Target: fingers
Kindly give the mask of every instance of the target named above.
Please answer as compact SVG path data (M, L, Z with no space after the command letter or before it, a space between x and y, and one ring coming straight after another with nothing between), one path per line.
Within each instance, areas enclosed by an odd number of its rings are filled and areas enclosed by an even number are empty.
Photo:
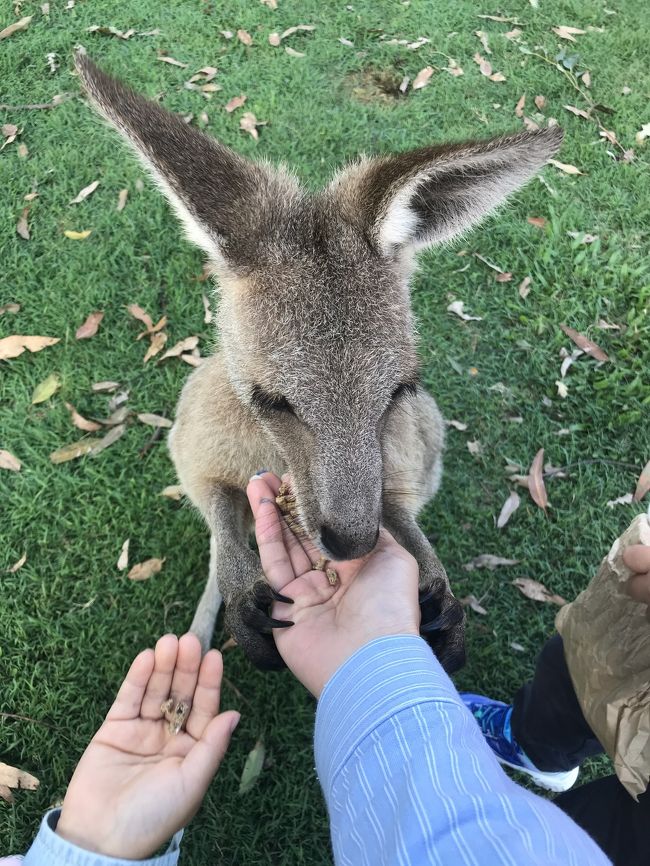
M216 650L210 650L203 659L200 667L190 715L187 720L186 730L196 740L200 739L208 725L219 712L223 666L222 655Z
M264 476L255 476L248 484L247 493L255 521L255 532L262 568L271 586L279 591L294 579L295 575L284 540L281 517L275 504L273 490Z
M216 772L228 748L232 734L240 720L240 715L235 711L228 711L217 716L207 725L200 740L194 745L183 761L182 768L186 790L200 791L201 799Z
M193 633L186 633L178 640L178 651L169 696L176 701L182 701L189 706L192 706L201 663L201 647L199 639Z
M161 705L170 695L178 651L179 641L175 635L169 634L159 638L154 651L155 655L153 671L147 685L141 708L141 717L149 719L161 719Z
M641 544L636 544L629 547L623 552L623 560L627 567L637 573L642 574L650 572L650 546Z
M133 661L129 670L108 713L106 718L113 721L134 719L139 716L145 692L154 668L154 650L146 649L139 654Z
M625 585L625 592L633 599L638 602L650 605L650 572L643 574L636 574L629 579Z

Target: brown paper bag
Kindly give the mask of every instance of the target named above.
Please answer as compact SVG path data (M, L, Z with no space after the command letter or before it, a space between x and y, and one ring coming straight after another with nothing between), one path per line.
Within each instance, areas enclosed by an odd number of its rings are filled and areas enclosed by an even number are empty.
M624 591L624 585L632 574L622 561L623 550L632 543L650 545L650 519L642 514L637 517L626 531L614 544L590 584L575 600L561 609L556 618L556 626L563 639L566 660L578 698L586 719L606 752L613 759L615 771L622 784L635 799L646 789L650 776L650 623L647 617L648 607L631 599Z

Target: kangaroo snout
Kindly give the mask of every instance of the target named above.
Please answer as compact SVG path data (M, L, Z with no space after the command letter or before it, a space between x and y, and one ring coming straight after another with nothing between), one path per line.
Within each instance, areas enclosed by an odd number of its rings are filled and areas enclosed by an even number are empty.
M379 532L379 526L366 530L355 530L323 523L320 530L320 539L321 545L334 560L349 560L358 558L371 552L377 543Z

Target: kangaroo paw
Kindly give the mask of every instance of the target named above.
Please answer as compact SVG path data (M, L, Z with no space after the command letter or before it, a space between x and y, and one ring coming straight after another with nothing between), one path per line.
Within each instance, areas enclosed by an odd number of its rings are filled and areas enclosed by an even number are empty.
M291 603L291 600L276 592L264 581L260 580L253 585L250 590L232 597L226 607L226 624L250 661L257 667L263 670L281 670L285 665L276 647L272 634L273 628L286 628L293 625L292 621L274 619L270 614L270 609L274 600Z
M442 582L420 590L420 600L421 619L420 632L435 654L446 672L450 674L460 669L465 663L464 633L465 629L465 614L461 604L449 591L446 585Z

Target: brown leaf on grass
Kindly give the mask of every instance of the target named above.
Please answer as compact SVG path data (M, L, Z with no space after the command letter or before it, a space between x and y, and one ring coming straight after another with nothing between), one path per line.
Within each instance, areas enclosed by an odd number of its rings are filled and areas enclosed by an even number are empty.
M590 119L590 114L584 110L571 105L563 105L564 109L572 113L577 116L581 117L588 120Z
M519 36L522 34L522 30L518 28L514 28L514 29L505 33L504 36L508 39L514 41L518 40Z
M192 351L197 347L199 340L198 336L192 335L178 342L164 353L165 354L159 359L159 363L169 357L175 357L179 356L183 353Z
M282 33L280 37L282 41L289 36L297 32L301 31L308 32L312 31L316 29L315 25L300 24L288 28L284 31Z
M102 425L84 417L78 412L72 404L66 402L65 405L70 413L73 425L79 429L89 432L95 432L101 429Z
M468 606L477 613L481 615L486 615L487 611L480 603L476 596L471 594L463 598L459 599L463 606Z
M187 68L188 64L179 61L170 56L164 55L158 55L157 58L159 61L167 63L167 64L182 68Z
M543 467L544 449L542 448L537 453L532 463L527 477L528 481L528 487L531 497L536 504L545 511L548 504L548 500L543 477Z
M29 205L23 209L16 225L16 231L19 236L25 240L30 240L30 232L27 220L28 215L30 210Z
M113 427L122 423L127 420L131 413L130 409L125 405L118 405L106 419L102 420L102 424L107 427Z
M524 112L526 97L525 92L519 99L515 107L515 115L519 118L523 118Z
M527 217L527 222L535 227L540 229L544 229L547 224L547 220L542 217Z
M116 565L118 571L123 571L128 567L129 551L130 539L127 538L124 542L121 548L119 556Z
M82 189L77 195L77 196L70 201L70 204L75 204L80 203L90 196L97 188L100 182L98 179Z
M44 336L35 336L13 335L0 340L0 360L4 360L16 357L23 353L26 349L33 353L55 344L59 342L60 338L56 338Z
M77 340L84 339L88 339L96 335L99 326L105 314L101 311L95 311L88 315L87 319L85 321L76 331L75 336Z
M16 472L20 471L21 467L21 461L8 451L0 448L0 469L3 469Z
M548 603L552 603L561 606L566 605L566 600L557 594L552 594L544 585L537 581L529 578L518 578L512 581L512 584L518 588L524 596L532 600Z
M526 276L519 285L518 292L521 298L524 299L529 295L530 291L530 287L532 280L530 276Z
M451 303L447 306L447 311L453 313L464 321L482 321L481 317L472 316L464 312L464 302L459 300Z
M468 429L468 425L453 419L447 421L447 424L457 430L463 432Z
M490 62L486 60L477 52L476 52L473 58L474 62L478 64L481 74L488 77L492 74L492 67Z
M102 440L94 438L88 438L61 447L50 454L50 460L55 464L66 462L90 453L93 449Z
M519 507L521 502L519 495L515 491L511 491L503 506L497 519L497 528L501 529L508 523L511 517Z
M491 54L492 52L489 46L488 38L488 34L484 31L480 30L476 30L475 34L480 41L486 53Z
M229 100L224 107L226 112L230 113L244 105L247 99L247 95L241 94L240 96L234 97Z
M16 303L10 302L0 307L0 315L7 313L11 313L15 314L19 312L21 308L21 305Z
M0 128L0 130L3 136L12 140L13 141L18 133L18 127L13 124L3 124Z
M300 58L305 57L305 53L296 50L290 46L285 46L285 52L290 56Z
M563 324L560 325L563 332L582 350L599 361L604 362L610 360L608 355L595 343L575 330Z
M412 89L416 90L424 88L428 83L433 74L434 70L431 66L428 66L419 71L412 84Z
M258 121L254 113L250 112L246 112L240 119L240 130L247 132L256 140L258 140L259 136L257 129L258 126L265 125L267 122Z
M262 4L267 6L270 10L276 10L277 8L277 0L261 0Z
M535 105L540 112L545 108L546 104L546 98L542 95L536 95L534 98Z
M551 28L553 32L561 38L575 43L577 40L573 37L576 35L583 35L587 32L579 28L561 25L561 26Z
M582 83L586 86L584 87L590 88L591 86L591 76L589 71L585 71L582 76Z
M72 230L65 230L64 233L65 237L72 240L83 240L87 238L91 233L93 229L88 229L80 231Z
M625 505L630 504L634 501L634 497L632 493L626 493L612 500L607 501L606 504L609 508L613 509L616 505Z
M111 392L115 390L119 387L120 383L118 382L105 380L91 384L91 388L93 392Z
M166 558L151 558L133 566L128 573L127 577L132 580L137 581L142 581L148 579L161 571Z
M566 164L551 158L546 161L551 164L563 172L570 175L582 175L585 174L572 164Z
M0 40L10 37L15 33L27 29L27 28L32 20L33 16L30 15L22 18L18 21L8 26L1 31L0 32Z
M463 564L463 569L467 571L472 571L476 569L486 568L490 570L494 570L500 566L511 566L519 563L519 560L505 558L489 554L482 554L475 557L467 563Z
M93 25L87 28L87 32L108 36L113 36L126 41L137 32L132 28L126 31L120 30L112 26L107 26Z
M170 428L174 425L171 420L159 415L151 413L138 413L137 418L143 423L152 426L162 428Z
M210 82L216 76L218 69L212 66L207 66L198 70L198 72L191 76L189 80L190 84L201 80L204 83Z
M500 72L496 72L489 76L490 80L494 82L503 82L507 80L505 75L504 74Z
M94 456L112 445L126 432L126 424L119 424L112 427L107 434L93 445L89 453L90 453Z
M183 486L177 485L169 485L162 490L159 495L177 501L181 499L184 494Z
M476 16L482 19L494 21L500 23L518 23L516 18L507 17L498 15L484 14L479 14Z
M244 766L240 782L239 791L240 795L247 793L255 784L262 772L264 766L265 754L265 747L262 739L259 739L254 747L248 755Z
M246 46L252 45L253 41L252 36L245 30L239 29L236 34L240 42Z
M11 789L17 789L36 790L40 783L38 779L25 771L16 768L4 763L0 762L0 786L4 786Z
M281 38L279 33L274 32L269 35L268 40L270 45L274 47L278 47L281 43Z
M448 62L448 66L443 70L455 77L461 76L464 74L463 70L455 59L449 57Z
M650 490L650 461L648 461L640 474L634 494L634 501L639 502L643 499Z
M128 189L121 189L118 194L118 199L116 209L119 213L123 210L126 204L128 196Z
M163 348L167 340L167 334L163 330L152 335L150 344L144 357L143 362L145 364L152 358L156 356Z
M495 280L500 283L508 282L512 280L512 276L513 276L511 272L502 272L495 275Z
M339 37L338 40L339 42L347 47L354 47L354 43L350 40L344 37Z
M56 374L50 374L47 378L38 384L36 386L33 391L31 401L32 404L38 404L44 402L54 395L61 385L61 381Z
M128 312L135 318L143 323L149 333L153 328L153 321L143 308L136 304L129 304L127 307Z
M22 568L25 563L27 559L27 553L25 552L13 565L6 570L7 573L15 573Z
M482 453L482 444L477 439L473 441L469 441L465 443L470 454L477 456Z

